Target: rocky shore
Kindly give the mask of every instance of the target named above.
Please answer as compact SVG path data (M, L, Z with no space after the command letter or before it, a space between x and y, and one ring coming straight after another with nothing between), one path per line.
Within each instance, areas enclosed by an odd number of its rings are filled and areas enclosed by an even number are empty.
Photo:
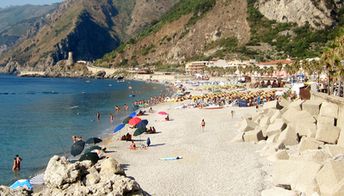
M64 157L60 157L55 155L55 156L51 158L44 173L44 186L39 192L31 192L23 188L13 190L5 186L0 186L0 195L27 196L38 196L53 195L57 196L62 195L127 195L145 195L145 193L134 179L127 177L123 169L114 158L107 158L100 160L95 164L93 165L91 161L86 161L71 163Z
M272 162L272 177L271 182L273 186L261 192L263 196L283 195L287 196L308 195L326 195L337 196L344 195L344 177L343 173L344 163L344 135L337 123L340 119L338 105L330 102L324 102L317 100L308 100L306 101L298 100L291 102L283 99L278 102L273 102L266 105L263 110L252 116L243 120L240 125L241 133L236 137L236 141L241 141L265 144L265 146L260 152L261 156L265 157Z

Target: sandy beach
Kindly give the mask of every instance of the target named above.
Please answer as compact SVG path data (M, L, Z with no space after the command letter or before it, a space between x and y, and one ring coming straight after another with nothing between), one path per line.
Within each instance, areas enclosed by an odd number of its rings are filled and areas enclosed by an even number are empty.
M117 133L110 139L105 144L111 153L107 156L112 156L117 160L125 167L127 175L134 177L144 190L151 195L259 195L266 185L264 183L265 173L263 167L266 164L257 152L261 147L260 145L230 142L239 132L237 129L238 123L243 117L256 112L254 108L249 108L227 107L223 109L215 110L200 109L196 108L186 109L174 109L179 103L164 103L153 107L154 112L142 117L149 120L148 126L154 126L158 133L156 134L144 134L135 138L137 145L145 143L148 136L153 143L147 149L129 150L130 142L120 141L117 139L128 132L132 133L134 130L126 128ZM161 157L183 156L183 158L179 160L168 161L160 160ZM171 121L164 121L164 116L158 114L159 111L165 111L170 114ZM204 117L206 124L204 132L201 129L200 122ZM231 118L230 113L231 109L235 111L234 118Z

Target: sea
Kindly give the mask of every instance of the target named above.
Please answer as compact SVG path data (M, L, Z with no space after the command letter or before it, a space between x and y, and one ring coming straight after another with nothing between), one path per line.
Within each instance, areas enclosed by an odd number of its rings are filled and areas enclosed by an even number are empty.
M79 135L86 139L92 137L101 137L112 133L114 127L133 111L132 102L136 100L146 99L152 96L171 93L164 85L153 83L148 83L136 81L127 81L87 79L53 78L40 78L18 77L10 75L0 75L0 184L9 185L18 179L29 178L43 171L49 160L54 155L61 155L70 156L70 150L72 143L72 135ZM19 173L15 173L11 170L14 157L18 154L22 159L21 170ZM115 112L113 107L117 105L123 108L124 103L130 106L128 111ZM100 112L101 116L100 122L96 118L96 112ZM114 121L110 122L110 113L114 114Z

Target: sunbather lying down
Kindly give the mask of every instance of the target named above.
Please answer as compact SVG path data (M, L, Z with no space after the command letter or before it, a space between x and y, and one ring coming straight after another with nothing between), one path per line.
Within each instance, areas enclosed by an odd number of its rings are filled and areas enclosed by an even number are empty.
M147 146L143 144L141 144L137 147L135 143L134 142L133 140L129 148L131 150L146 149L147 149Z

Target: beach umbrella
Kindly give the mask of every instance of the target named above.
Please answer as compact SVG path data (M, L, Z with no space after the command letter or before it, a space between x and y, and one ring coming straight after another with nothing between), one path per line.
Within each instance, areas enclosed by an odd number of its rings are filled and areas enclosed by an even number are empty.
M102 147L95 145L96 146L92 146L88 148L85 150L84 149L84 154L88 153L94 150L102 150Z
M97 153L89 152L84 154L80 157L79 161L90 160L92 163L93 164L97 163L99 159L99 157Z
M146 128L137 128L133 134L134 136L138 136L142 134L146 131Z
M133 113L129 114L129 117L133 118L138 114L135 112L131 112Z
M12 189L16 189L21 187L26 189L28 190L32 190L32 186L29 180L27 179L21 179L19 180L18 180L11 185L10 188Z
M90 138L86 140L86 144L96 144L101 142L103 141L99 138L94 137Z
M85 142L81 140L76 142L72 145L71 149L71 153L73 156L77 156L77 155L81 154L81 153L83 150L85 146Z
M147 125L144 121L143 123L143 120L137 124L136 127L137 128L146 128L146 124Z
M124 124L128 124L128 123L131 118L132 117L128 117L124 119L122 123Z
M134 126L138 124L141 120L140 118L136 117L131 119L130 119L128 123L129 124Z
M163 115L167 115L169 114L163 111L161 111L157 114Z
M145 119L140 122L141 123L145 123L143 124L148 125L148 120Z
M113 133L115 133L119 131L125 127L125 124L122 123L120 124L114 129Z

